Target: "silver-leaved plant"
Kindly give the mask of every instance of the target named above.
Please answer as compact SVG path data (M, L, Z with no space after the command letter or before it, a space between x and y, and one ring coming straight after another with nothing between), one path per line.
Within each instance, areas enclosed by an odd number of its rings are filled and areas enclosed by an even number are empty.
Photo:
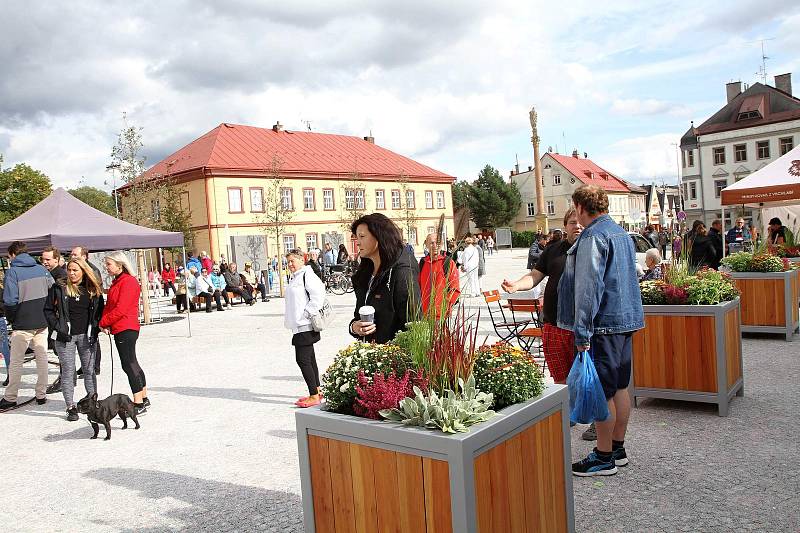
M493 395L478 391L475 386L475 377L471 374L465 384L462 378L458 382L461 393L447 389L441 397L433 389L426 396L417 386L413 388L415 396L401 400L398 408L380 410L380 415L388 420L400 422L406 425L424 427L430 429L438 429L446 433L467 432L470 426L487 420L496 414L491 408L493 401Z

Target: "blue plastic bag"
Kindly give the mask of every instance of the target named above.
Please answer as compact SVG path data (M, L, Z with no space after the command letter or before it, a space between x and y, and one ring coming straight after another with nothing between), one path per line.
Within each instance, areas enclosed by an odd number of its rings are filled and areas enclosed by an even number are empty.
M575 358L567 379L570 398L570 420L575 423L588 424L594 421L605 421L609 416L607 401L595 367L589 352L585 351L578 354Z

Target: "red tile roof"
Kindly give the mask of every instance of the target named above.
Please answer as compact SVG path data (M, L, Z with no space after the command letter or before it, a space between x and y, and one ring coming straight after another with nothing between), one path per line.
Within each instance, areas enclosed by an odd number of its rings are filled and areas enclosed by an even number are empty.
M591 160L583 158L552 153L547 153L545 157L551 157L565 168L569 172L585 184L590 185L597 185L609 192L629 192L628 188L622 180L599 166Z
M164 159L145 172L143 177L148 178L157 175L176 174L202 168L227 171L263 171L270 167L275 155L282 161L281 172L287 174L305 174L348 175L356 171L364 177L396 177L401 173L410 178L455 179L448 175L358 137L308 132L283 131L224 123Z

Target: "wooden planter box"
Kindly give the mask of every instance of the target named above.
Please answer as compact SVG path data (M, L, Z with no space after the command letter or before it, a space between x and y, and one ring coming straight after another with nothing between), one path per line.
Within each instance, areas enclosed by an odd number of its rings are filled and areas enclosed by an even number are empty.
M635 406L637 397L651 397L711 403L718 404L719 416L727 416L729 402L734 395L742 396L744 391L740 321L740 305L738 299L719 305L644 305L645 328L636 332L633 337L633 373L631 391Z
M798 299L800 299L800 271L794 270L786 272L765 273L751 272L732 272L731 275L741 293L741 328L743 332L779 333L785 336L786 340L791 340L794 333L800 325L800 313L798 307Z
M548 532L574 531L568 393L564 385L552 385L540 396L528 402L510 406L488 421L471 427L469 432L455 435L332 413L313 408L298 411L296 417L305 531L309 533L390 531L439 533Z

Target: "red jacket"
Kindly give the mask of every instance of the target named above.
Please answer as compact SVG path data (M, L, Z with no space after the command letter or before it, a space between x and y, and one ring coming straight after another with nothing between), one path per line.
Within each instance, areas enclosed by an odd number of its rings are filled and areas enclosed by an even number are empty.
M168 282L166 281L173 282L174 284L176 277L176 273L174 268L170 267L170 270L162 269L161 276L162 282Z
M213 269L213 262L211 258L207 256L204 257L200 259L202 267L206 269L210 275Z
M99 324L100 328L110 328L113 335L126 330L140 331L140 327L138 315L140 291L140 287L136 278L129 274L123 272L114 279L107 295L107 299L101 320Z
M438 319L440 318L445 290L448 294L446 312L448 316L460 294L458 268L450 257L440 255L434 258L430 254L423 259L420 274L421 301L423 312L427 314L432 302ZM445 261L447 261L447 271L445 274ZM435 295L431 297L433 291Z

